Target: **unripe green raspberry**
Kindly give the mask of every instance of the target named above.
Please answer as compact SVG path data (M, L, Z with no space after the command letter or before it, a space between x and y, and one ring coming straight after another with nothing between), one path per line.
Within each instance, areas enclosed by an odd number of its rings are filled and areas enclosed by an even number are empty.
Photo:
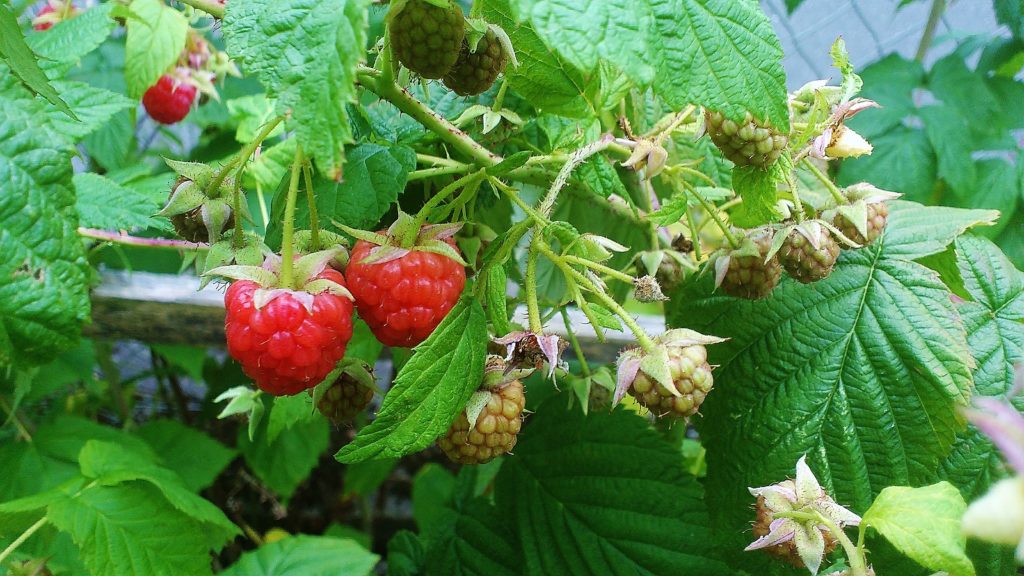
M462 412L443 437L438 440L438 445L448 458L457 463L464 464L482 464L510 451L515 446L522 422L521 418L525 405L524 387L520 381L514 380L490 391L487 403L479 415L474 426L470 427L466 413Z
M459 57L464 40L465 32L464 16L459 5L450 1L447 8L441 8L423 0L408 0L393 4L389 25L389 37L394 54L405 67L427 79L440 79L451 69Z
M336 426L353 420L366 409L375 394L373 388L365 386L347 373L342 373L326 391L317 403L317 409Z
M820 231L819 245L817 249L808 238L797 229L789 233L777 255L779 261L789 276L804 284L818 281L827 277L831 274L840 252L840 245L827 229L822 227Z
M727 294L737 297L756 300L769 296L780 280L782 270L777 258L773 257L765 263L765 256L771 251L772 236L766 234L762 234L752 239L759 251L759 255L739 256L731 255L728 269L720 285L721 289Z
M203 214L203 206L199 206L186 212L168 217L178 236L187 241L197 243L210 243L210 230L204 221ZM220 235L234 227L235 223L235 215L231 213L221 227ZM187 178L179 177L172 187L169 198L173 197L175 191L179 186L190 182Z
M861 234L853 223L841 214L836 215L833 224L842 234L854 242L863 246L870 244L880 237L885 228L889 211L886 202L867 203L867 237Z
M753 166L767 168L776 162L788 144L788 136L781 133L771 125L757 120L748 112L742 123L737 123L728 119L719 112L705 111L706 129L710 137L726 158L738 166Z
M634 380L627 392L640 403L657 416L689 417L696 414L713 386L712 368L707 361L707 351L703 345L668 348L669 370L674 387L681 395L677 396L643 371L638 371Z
M461 50L457 61L444 77L444 84L453 91L460 95L465 96L481 94L491 87L497 77L504 69L508 61L508 57L496 33L489 28L485 35L480 39L475 52L471 52L468 40L463 40Z

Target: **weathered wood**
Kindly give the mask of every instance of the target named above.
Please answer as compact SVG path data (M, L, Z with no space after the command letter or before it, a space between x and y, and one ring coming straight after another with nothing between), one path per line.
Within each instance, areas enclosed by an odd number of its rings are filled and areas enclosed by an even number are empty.
M199 291L199 279L193 276L117 271L100 272L101 283L92 291L93 323L85 329L88 336L109 339L135 339L147 342L219 346L224 344L224 324L223 287L214 282ZM636 343L631 333L606 330L607 342L597 342L596 334L582 313L575 309L569 309L570 321L588 359L598 362L611 362L622 347ZM649 334L660 334L665 328L661 316L641 315L636 319ZM567 334L559 316L548 322L547 331L563 336ZM525 325L526 311L522 306L515 314L515 320ZM571 351L565 357L572 358Z

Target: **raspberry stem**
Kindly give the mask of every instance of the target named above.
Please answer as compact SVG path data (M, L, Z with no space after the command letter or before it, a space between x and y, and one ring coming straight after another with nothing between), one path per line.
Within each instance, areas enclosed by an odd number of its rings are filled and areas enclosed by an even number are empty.
M568 313L564 306L560 310L566 330L568 339L580 364L582 373L585 377L589 377L592 373L581 348L577 337L573 331Z
M573 170L592 156L608 148L614 141L613 135L605 134L598 140L579 149L570 155L568 160L558 174L538 208L538 212L545 217L550 216L560 191L566 184Z
M77 231L81 237L117 244L150 248L160 248L180 250L208 250L210 245L203 243L196 243L180 240L157 238L144 238L132 236L125 233L100 230L89 228L79 227Z
M684 187L701 205L704 209L711 217L721 230L732 248L739 248L740 244L723 221L719 212L719 209L710 203L694 189L692 185L685 181L681 181Z
M48 520L47 516L43 516L17 538L5 549L0 554L0 564L2 564L6 559L10 555L36 532L41 528L47 524Z
M270 120L250 143L247 144L237 155L233 157L224 165L220 169L215 177L206 188L205 192L210 198L218 196L217 191L226 178L228 173L236 166L244 167L248 159L277 126L284 120L284 116L279 116Z
M311 230L310 251L315 252L320 251L320 231L318 211L312 182L311 165L307 161L302 167L309 211L310 225Z
M297 198L298 181L303 161L303 154L301 145L297 145L289 185L286 202L282 243L282 260L280 274L280 283L283 288L293 288L294 230L294 220Z
M182 4L184 4L207 13L216 18L223 18L225 10L224 6L210 0L180 0Z
M815 510L809 512L799 511L777 512L772 515L773 519L778 518L790 518L802 522L814 522L825 526L842 546L848 557L852 576L867 576L866 563L862 550L855 545L841 528L831 519Z
M847 203L847 199L843 196L841 192L828 176L823 173L811 160L805 158L803 161L804 166L823 184L833 197L833 198L838 204L842 205Z
M702 251L699 233L699 230L694 220L692 212L689 208L686 211L687 224L690 230L691 238L693 245L695 258L699 263L702 259Z
M561 257L567 262L585 267L610 277L632 285L636 279L629 275L598 263L575 256L571 255L565 255Z
M234 232L232 243L233 247L237 250L244 248L245 243L242 219L241 196L242 198L241 187L242 167L238 168L233 187Z
M401 247L406 248L411 248L415 245L420 230L427 220L430 213L446 199L456 191L460 189L474 184L486 176L486 172L482 169L471 174L466 175L445 187L435 195L427 202L424 205L417 214L414 221L415 225L410 227L405 236L402 238Z
M530 331L538 335L543 332L543 325L540 316L537 287L537 261L538 251L543 247L540 242L540 234L538 229L534 229L533 236L528 252L525 282L525 289L528 313L529 325Z
M803 206L800 199L796 181L791 171L787 176L787 182L790 188L796 212L795 216L797 223L802 223L804 219Z

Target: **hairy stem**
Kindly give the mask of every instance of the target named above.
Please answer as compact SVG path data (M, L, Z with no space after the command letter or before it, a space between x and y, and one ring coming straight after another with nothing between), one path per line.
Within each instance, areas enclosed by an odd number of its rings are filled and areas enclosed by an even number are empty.
M570 319L566 308L562 307L560 310L566 330L567 336L570 343L580 364L583 375L589 377L592 373L581 348L577 337L572 329Z
M232 241L233 247L237 250L244 248L245 243L241 200L242 196L241 189L241 184L242 170L238 169L233 188L234 233Z
M804 159L803 162L804 166L823 184L830 193L835 201L840 204L845 204L847 200L832 180L825 174L809 159Z
M525 282L525 289L530 331L538 335L542 333L543 327L540 316L537 286L537 267L538 249L541 247L539 231L535 229L534 231L527 258L527 264Z
M613 142L612 136L607 134L600 139L582 148L573 153L558 174L538 208L538 212L545 217L550 216L559 193L566 184L573 170L592 156L608 148Z
M819 522L827 527L834 537L839 541L847 555L850 565L851 576L867 576L867 568L862 549L855 546L842 528L829 518L818 512L817 514Z
M915 59L919 62L923 62L932 45L937 27L944 12L946 7L946 0L933 0L929 16L918 47L916 52Z
M228 161L218 172L214 178L206 188L207 195L212 197L226 178L231 169L239 165L243 166L247 160L278 125L284 120L284 116L279 116L270 120L262 129L253 140L246 145L237 155Z
M695 256L698 263L702 258L702 251L698 227L697 226L692 214L692 210L688 207L686 211L687 224L689 228Z
M561 257L567 262L585 267L610 277L632 285L635 280L632 276L595 262L571 255L565 255Z
M318 211L312 181L311 166L308 162L303 165L303 173L309 212L311 234L310 249L311 252L319 251L321 247L320 240L320 231Z
M140 247L185 250L208 250L210 245L203 243L195 243L186 241L160 238L145 238L132 236L122 232L114 232L82 227L79 227L77 231L81 237L112 243Z
M183 4L190 6L194 8L205 12L216 18L223 18L224 16L225 9L223 5L210 0L178 0Z
M415 225L411 227L406 237L402 239L402 246L405 248L410 248L414 245L420 230L427 220L430 213L446 199L461 188L468 186L482 179L487 175L482 170L462 177L441 190L427 201L417 214L415 220Z
M688 183L683 181L684 188L697 200L721 230L732 248L738 248L740 244L732 233L722 219L718 208L713 205L704 198Z
M303 161L302 147L298 144L294 159L286 202L282 240L282 260L280 274L281 286L285 288L294 288L293 284L294 230L294 224L297 195L298 183Z
M20 417L11 405L7 401L4 397L0 397L0 408L2 408L5 413L7 413L10 420L14 425L17 430L19 435L26 441L31 443L33 439L28 429L22 421Z
M21 545L48 522L46 516L43 516L16 539L5 549L0 554L0 565Z

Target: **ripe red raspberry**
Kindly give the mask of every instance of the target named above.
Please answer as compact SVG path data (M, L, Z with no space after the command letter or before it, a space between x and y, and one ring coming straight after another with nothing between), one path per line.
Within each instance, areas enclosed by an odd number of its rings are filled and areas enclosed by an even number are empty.
M55 23L48 21L43 20L33 26L34 30L39 31L44 31L50 29ZM38 19L46 15L54 12L56 10L52 5L48 4L39 10L36 17Z
M461 264L444 255L415 250L399 258L381 263L362 263L376 245L360 239L352 251L346 274L358 313L381 343L395 347L412 347L426 340L458 301L466 281L465 270ZM445 241L458 251L450 238Z
M225 296L227 341L229 354L241 363L244 372L253 379L259 388L273 395L292 395L317 385L330 373L345 353L346 346L352 336L352 303L346 298L327 292L312 295L307 292L288 290L268 290L249 280L233 282ZM344 287L345 280L341 273L328 268L313 278L330 280ZM258 301L267 297L273 298L257 309Z
M656 380L639 370L632 384L628 389L628 393L657 416L669 415L679 417L688 417L696 414L713 385L712 369L707 360L707 350L702 344L682 347L668 347L669 369L673 385L682 396L676 396Z
M161 76L157 83L148 89L143 96L142 102L148 114L156 121L163 124L174 124L183 119L189 112L192 104L195 99L197 90L195 86L186 82L178 82L170 75L166 74Z
M450 460L461 464L482 464L510 451L515 446L521 426L521 416L525 406L525 398L523 384L518 380L514 380L490 391L486 405L480 413L474 426L470 427L466 412L462 412L443 437L438 440L438 445Z

